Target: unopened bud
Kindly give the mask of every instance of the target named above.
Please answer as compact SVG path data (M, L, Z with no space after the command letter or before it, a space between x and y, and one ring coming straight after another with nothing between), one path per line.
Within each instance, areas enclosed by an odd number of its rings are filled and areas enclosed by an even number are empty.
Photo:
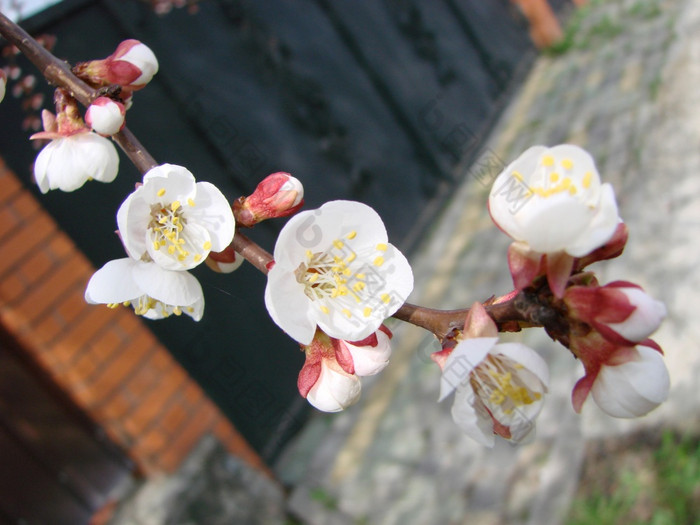
M101 87L116 84L131 90L137 90L144 87L158 71L158 61L149 47L137 40L132 39L121 42L114 53L105 59L79 63L73 68L73 72L80 78L89 83L94 87Z
M107 97L99 97L93 101L87 110L85 116L85 120L86 124L99 134L105 136L110 136L116 134L124 127L126 110L124 105Z
M287 173L279 172L267 176L250 196L242 198L235 202L233 207L237 223L248 228L260 222L267 219L287 216L297 212L303 205L303 186L299 180Z

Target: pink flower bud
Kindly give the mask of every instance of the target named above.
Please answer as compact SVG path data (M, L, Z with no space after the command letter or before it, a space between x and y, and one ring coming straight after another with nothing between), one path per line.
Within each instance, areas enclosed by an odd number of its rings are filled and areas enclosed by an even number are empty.
M571 318L588 324L608 340L619 345L631 345L644 340L655 332L666 315L666 309L664 304L652 298L636 285L622 281L617 281L601 287L597 286L571 286L565 293L564 300Z
M340 345L338 340L331 338L318 329L310 345L302 346L306 353L306 361L299 375L297 385L301 395L307 399L313 406L322 411L329 412L338 412L353 404L359 399L361 392L361 384L359 378L354 373L352 358L347 348Z
M158 62L153 52L144 44L137 40L129 39L120 43L114 53L105 59L79 63L73 68L73 72L78 76L95 87L104 86L115 84L131 90L137 90L144 87L158 71Z
M340 340L339 344L346 347L351 355L356 376L366 376L375 375L381 371L388 365L390 356L392 351L390 341L392 337L391 331L382 324L378 331L361 341L351 342Z
M116 134L124 127L126 110L124 105L107 97L98 97L88 108L85 115L85 123L89 126L96 132L104 136L110 136Z
M267 219L288 216L298 211L303 205L303 186L299 180L287 173L279 172L268 176L257 186L255 191L250 196L240 199L234 203L234 210L238 224L249 227Z

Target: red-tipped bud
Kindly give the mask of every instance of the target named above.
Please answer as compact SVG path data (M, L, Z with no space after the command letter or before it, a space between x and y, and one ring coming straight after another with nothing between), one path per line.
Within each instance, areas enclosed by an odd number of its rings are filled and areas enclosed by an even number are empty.
M605 339L619 345L631 345L645 340L657 329L666 315L666 309L663 303L655 300L648 295L637 285L621 281L617 281L603 286L573 286L567 289L563 298L570 316L589 325L599 332Z
M255 191L249 197L243 197L234 203L234 208L237 224L247 227L251 227L259 222L267 219L287 216L297 212L303 205L303 187L300 181L288 173L278 172L268 176L257 186Z
M79 63L73 68L73 72L79 77L95 87L107 86L115 84L133 90L142 89L158 71L158 62L153 52L144 44L137 40L131 39L121 42L114 53L105 59Z
M124 127L126 110L124 105L107 97L98 97L88 108L85 115L85 121L87 125L100 135L109 136L116 134Z
M337 340L331 338L318 329L310 345L302 346L306 354L306 361L299 374L297 383L300 394L319 410L327 412L338 412L353 404L359 399L361 392L361 384L358 377L354 372L352 357L347 349L339 345Z

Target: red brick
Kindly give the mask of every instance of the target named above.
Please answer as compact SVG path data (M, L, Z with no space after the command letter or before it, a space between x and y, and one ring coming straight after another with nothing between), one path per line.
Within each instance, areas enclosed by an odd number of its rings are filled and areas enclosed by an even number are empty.
M49 241L43 248L53 257L55 261L60 261L64 259L68 256L77 253L75 245L73 243L65 233L59 231L58 234L53 235Z
M57 339L59 335L63 333L66 328L65 323L56 316L50 314L44 316L40 319L33 322L28 321L27 329L30 330L36 342L43 348L52 350L59 349L59 351L70 346L70 354L74 353L77 349L72 347L71 345L57 344ZM67 362L67 354L62 352L63 358L60 360Z
M166 411L162 418L158 423L159 427L163 429L163 431L169 435L172 435L181 428L181 427L188 418L189 412L183 409L183 407L178 403L173 403Z
M0 205L0 239L1 239L10 233L15 230L22 221L17 216L10 206L4 205L5 206Z
M77 258L73 258L70 263L62 265L52 272L48 278L36 284L23 298L21 302L17 303L16 308L21 311L26 312L28 319L37 319L51 311L56 307L55 303L69 292L80 294L82 290L81 280L84 274L80 266L72 263Z
M149 349L128 347L115 359L111 361L109 365L98 372L98 374L92 378L92 384L95 389L103 393L104 398L108 398L111 395L128 380L130 376L136 372L141 365L147 358Z
M89 342L100 333L109 330L109 325L111 318L108 311L96 308L87 311L86 315L67 325L67 328L60 338L60 342L65 342L82 348L87 347Z
M23 189L22 185L15 175L9 170L5 168L0 170L0 201L6 200L14 195L14 194Z
M33 195L27 191L22 191L14 195L16 196L12 199L6 202L7 206L10 209L20 222L25 222L38 213L45 213L40 206L39 202L35 199Z
M37 250L30 256L25 259L18 268L20 274L23 275L28 283L32 284L38 281L46 275L50 271L56 269L56 263L42 250Z
M28 288L27 284L21 276L13 273L7 276L0 281L0 301L7 304L15 301L27 292Z
M89 380L97 370L97 365L94 354L91 352L82 351L70 366L73 372L80 376L81 380L84 382L89 382Z
M30 222L26 223L5 239L0 246L3 256L0 260L0 275L3 275L18 264L42 243L46 241L51 234L55 231L55 223L45 214L41 213L35 215Z
M193 417L189 419L182 432L172 437L169 441L167 449L152 459L160 463L167 473L175 470L187 456L199 440L210 431L214 423L215 415L211 412L206 412L201 414L197 414Z
M102 414L103 421L121 420L134 408L134 403L121 392L118 392L106 400L97 401L97 403L93 409Z
M90 310L105 307L102 305L91 305L86 302L83 296L76 293L69 293L56 307L56 311L67 324L79 318L86 315Z
M155 428L146 433L136 432L131 432L136 438L135 444L131 449L133 454L137 457L144 457L152 455L159 452L164 448L169 447L170 443L168 437L163 434L160 429ZM125 421L125 428L130 431L129 426Z

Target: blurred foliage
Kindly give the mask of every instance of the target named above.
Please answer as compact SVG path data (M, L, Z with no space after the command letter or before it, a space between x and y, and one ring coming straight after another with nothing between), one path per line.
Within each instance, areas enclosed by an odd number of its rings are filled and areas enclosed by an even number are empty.
M617 525L622 523L632 525L696 525L700 516L700 437L695 434L681 434L666 429L663 433L638 435L632 440L616 441L612 440L593 451L589 451L578 493L566 521L566 525Z

